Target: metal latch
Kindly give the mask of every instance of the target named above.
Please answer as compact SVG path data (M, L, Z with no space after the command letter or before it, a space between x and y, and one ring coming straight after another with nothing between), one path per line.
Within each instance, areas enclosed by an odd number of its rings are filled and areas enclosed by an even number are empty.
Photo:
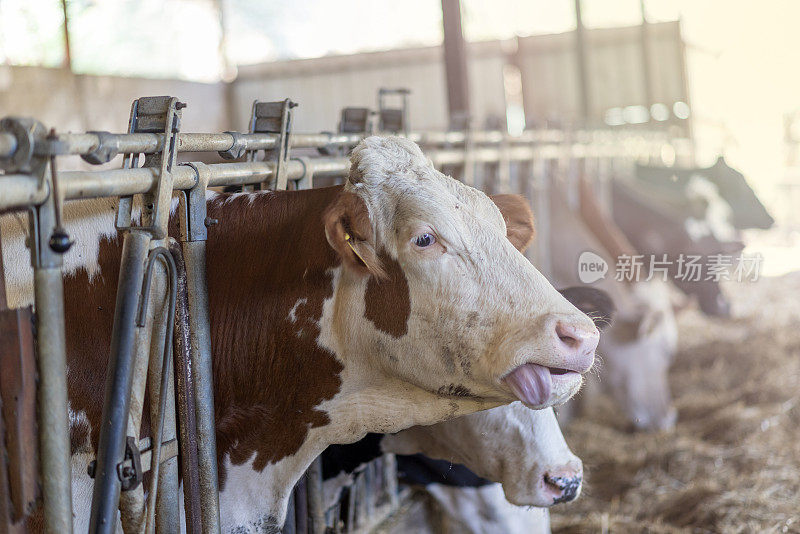
M254 101L252 109L249 129L250 133L269 133L278 134L278 139L270 158L275 164L273 178L268 185L268 189L286 190L288 181L288 166L291 140L292 118L292 109L299 105L288 98L282 101L268 102ZM248 152L248 161L255 161L256 152Z
M150 470L151 458L153 450L151 438L144 438L139 444L133 436L127 436L124 459L116 467L118 477L121 482L121 491L129 491L135 489L142 482L144 473ZM176 438L162 444L160 464L178 455L178 443ZM91 478L95 478L96 466L96 460L88 463L87 472Z
M411 90L404 88L380 88L378 93L379 119L379 128L381 132L401 133L407 135L409 131L408 108L408 98ZM389 107L388 100L392 97L400 97L400 103L399 107Z

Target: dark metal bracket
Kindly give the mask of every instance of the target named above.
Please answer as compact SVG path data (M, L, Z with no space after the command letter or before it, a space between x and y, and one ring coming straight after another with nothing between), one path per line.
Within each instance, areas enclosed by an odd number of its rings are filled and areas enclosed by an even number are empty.
M172 169L176 162L178 134L180 130L181 111L186 105L174 97L160 96L158 97L143 97L135 100L132 106L129 124L129 133L165 133L164 144L160 153L149 154L145 156L143 167L157 168L159 174L155 189L143 195L143 201L141 224L136 228L132 224L133 196L120 197L116 223L118 230L129 230L134 228L151 233L156 240L166 238L169 215L169 204L172 193ZM123 160L123 168L137 168L139 154L126 154Z
M179 192L180 228L180 242L195 241L205 241L207 237L207 228L219 222L215 219L207 218L206 191L210 177L210 169L202 162L188 162L180 164L193 168L196 176L195 186L188 190Z
M91 164L96 165L107 163L119 154L119 138L111 133L104 131L87 131L88 134L93 134L97 136L99 141L97 146L90 152L86 154L82 154L81 158L85 161Z
M407 135L409 131L408 108L408 100L410 93L409 88L380 88L378 94L379 131L384 132L389 132ZM389 107L389 98L400 97L400 107Z
M275 148L271 150L269 159L274 162L274 172L272 180L268 185L267 189L286 190L288 182L288 168L291 143L292 117L292 110L299 105L288 98L281 101L269 102L254 101L252 109L249 129L250 133L269 133L278 134L278 139ZM255 161L256 151L248 152L248 161Z

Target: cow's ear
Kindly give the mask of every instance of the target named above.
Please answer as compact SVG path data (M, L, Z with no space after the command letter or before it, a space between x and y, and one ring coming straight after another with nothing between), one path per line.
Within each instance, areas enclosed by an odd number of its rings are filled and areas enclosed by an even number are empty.
M507 237L516 248L522 252L527 248L534 238L535 234L534 220L532 212L526 199L520 195L508 194L497 194L490 197L500 210L505 220L507 228Z
M581 311L589 316L594 322L597 328L602 330L611 325L616 309L615 305L609 294L602 290L596 288L581 286L575 286L559 290L560 293L571 303Z
M349 192L342 192L337 198L326 210L323 216L326 238L333 249L339 254L345 266L360 274L384 277L386 273L383 269L376 250L375 238L366 204L360 196Z

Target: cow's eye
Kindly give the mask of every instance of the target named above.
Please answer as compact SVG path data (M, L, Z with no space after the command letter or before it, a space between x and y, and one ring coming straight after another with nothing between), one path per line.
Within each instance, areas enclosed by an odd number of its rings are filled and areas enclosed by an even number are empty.
M425 248L435 243L436 240L434 235L430 233L424 233L417 236L413 239L413 243L420 248Z

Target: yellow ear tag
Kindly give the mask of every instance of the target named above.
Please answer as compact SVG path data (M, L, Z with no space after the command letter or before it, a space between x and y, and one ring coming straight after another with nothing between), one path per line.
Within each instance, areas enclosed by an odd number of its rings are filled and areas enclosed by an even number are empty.
M344 237L348 245L354 253L364 265L366 268L367 264L359 253L354 247L352 243L352 237L348 234L350 233L345 232Z

